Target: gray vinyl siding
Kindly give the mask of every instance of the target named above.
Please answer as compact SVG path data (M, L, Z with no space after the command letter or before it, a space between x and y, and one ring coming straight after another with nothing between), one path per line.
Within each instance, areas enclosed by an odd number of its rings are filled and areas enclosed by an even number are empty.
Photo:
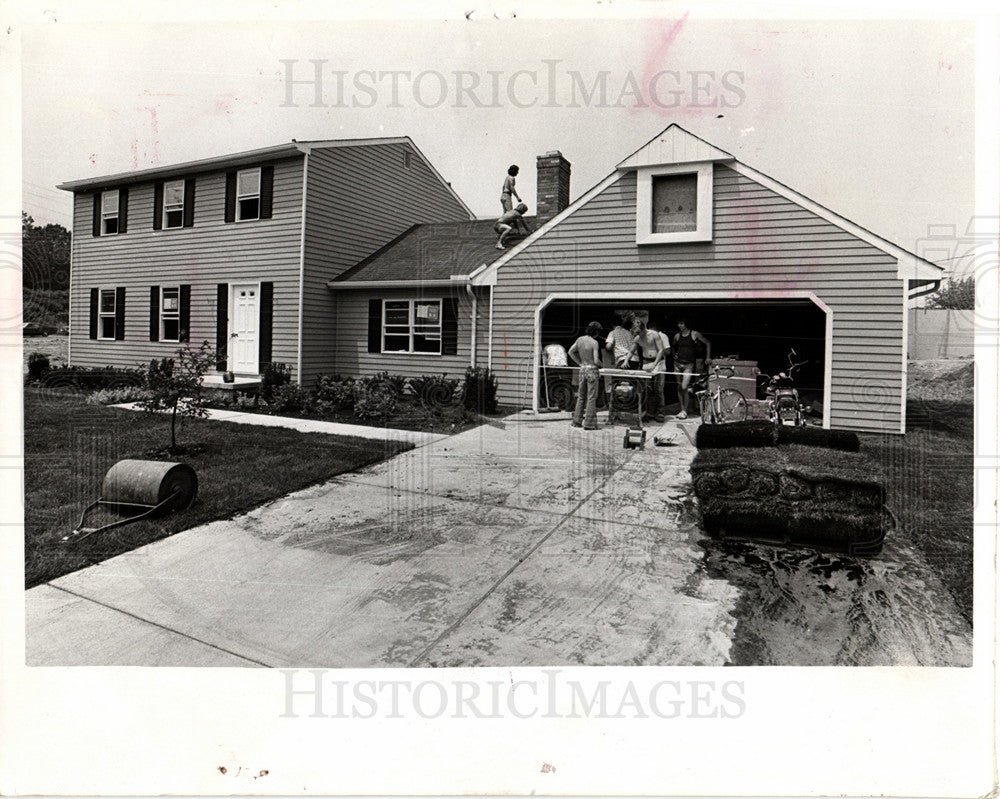
M383 371L408 377L445 374L449 378L461 379L471 362L472 303L466 292L454 293L447 289L428 288L424 290L390 289L376 291L354 290L337 292L336 301L336 373L345 376L361 376L375 374ZM386 353L368 353L367 347L369 299L438 299L451 296L458 298L457 328L457 355L438 355ZM487 291L479 288L477 316L477 364L485 367L487 356L488 312Z
M334 373L353 374L350 359L342 363L337 360L338 351L354 352L355 344L364 348L366 341L353 324L339 324L336 317L337 300L326 284L417 222L468 220L468 212L408 143L399 142L355 147L333 147L313 150L308 157L306 210L302 372L305 385L311 384L317 375ZM404 152L410 151L410 167L404 167Z
M127 233L96 238L91 235L92 195L83 191L74 196L72 289L70 298L72 365L131 367L171 354L180 346L175 342L149 342L150 286L191 285L191 313L190 342L198 344L207 339L214 347L216 338L216 284L270 281L274 283L272 360L294 366L297 359L297 341L301 227L302 156L273 162L274 170L272 219L225 223L225 170L196 175L194 227L153 231L154 182L129 185ZM90 340L88 336L90 288L111 288L121 286L126 288L125 341Z
M534 311L548 294L578 291L740 291L751 297L754 291L783 290L811 291L833 311L832 362L825 365L831 374L830 421L835 428L900 432L903 358L904 283L897 278L897 260L798 205L725 166L717 165L714 172L713 241L706 243L637 246L635 242L636 174L628 174L600 193L500 269L495 298L494 367L500 377L499 401L512 404L530 404L533 361Z

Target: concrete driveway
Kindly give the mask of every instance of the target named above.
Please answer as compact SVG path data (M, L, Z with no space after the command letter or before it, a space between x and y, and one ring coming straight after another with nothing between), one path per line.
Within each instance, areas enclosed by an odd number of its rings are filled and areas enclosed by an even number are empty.
M278 500L240 517L195 528L27 591L28 665L245 665L318 667L528 665L914 664L963 665L971 664L971 631L930 569L906 548L890 543L882 557L869 562L773 547L707 541L699 529L687 473L694 449L678 422L664 428L676 433L673 446L624 450L622 426L592 431L570 428L566 414L536 416L526 413L415 449L393 459Z

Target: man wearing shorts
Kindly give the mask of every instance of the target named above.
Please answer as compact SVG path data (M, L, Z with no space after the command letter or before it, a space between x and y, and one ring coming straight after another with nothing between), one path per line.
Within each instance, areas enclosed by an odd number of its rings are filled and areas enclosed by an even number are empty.
M493 229L498 233L498 239L496 245L496 249L506 249L503 243L508 236L518 227L523 231L525 235L529 235L531 231L523 219L523 215L527 212L528 208L525 204L521 203L514 209L510 211L506 211L496 222Z
M677 323L679 333L674 334L674 370L680 374L677 383L677 393L681 411L677 415L677 419L687 419L690 397L690 385L696 373L695 368L699 353L699 344L703 344L706 363L711 360L711 344L699 331L689 330L685 318L678 318Z

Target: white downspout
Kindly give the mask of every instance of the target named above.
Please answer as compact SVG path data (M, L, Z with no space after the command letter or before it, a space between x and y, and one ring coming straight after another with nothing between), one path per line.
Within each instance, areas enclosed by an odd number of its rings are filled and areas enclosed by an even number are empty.
M301 218L299 249L298 303L296 371L295 378L295 383L302 386L304 313L304 301L305 257L307 210L309 151L304 152L302 177Z
M494 287L490 284L489 291L488 331L488 345L487 368L492 373L492 355L493 333L494 307Z
M472 310L471 314L472 324L470 350L470 366L476 368L477 332L477 307L478 303L477 298L470 282L465 282L465 288L472 301Z

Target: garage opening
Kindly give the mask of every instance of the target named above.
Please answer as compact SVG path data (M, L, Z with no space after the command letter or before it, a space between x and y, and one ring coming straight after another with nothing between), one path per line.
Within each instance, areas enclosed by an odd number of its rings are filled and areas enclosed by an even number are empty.
M643 315L672 338L677 331L676 320L684 317L689 328L699 331L710 341L713 358L731 356L744 361L756 361L761 374L770 375L787 369L789 351L795 349L797 362L806 362L796 373L796 382L803 404L812 410L814 423L822 420L824 401L826 335L826 313L808 299L624 300L603 299L598 301L556 300L543 309L540 318L540 342L543 349L552 343L568 349L591 321L599 321L607 333L612 328L619 313L627 311ZM571 370L545 369L548 380L549 402L565 407L572 401L575 374ZM676 409L675 390L668 378L666 396L668 413ZM759 378L756 399L762 399L766 379ZM540 403L546 405L546 385L539 381Z

